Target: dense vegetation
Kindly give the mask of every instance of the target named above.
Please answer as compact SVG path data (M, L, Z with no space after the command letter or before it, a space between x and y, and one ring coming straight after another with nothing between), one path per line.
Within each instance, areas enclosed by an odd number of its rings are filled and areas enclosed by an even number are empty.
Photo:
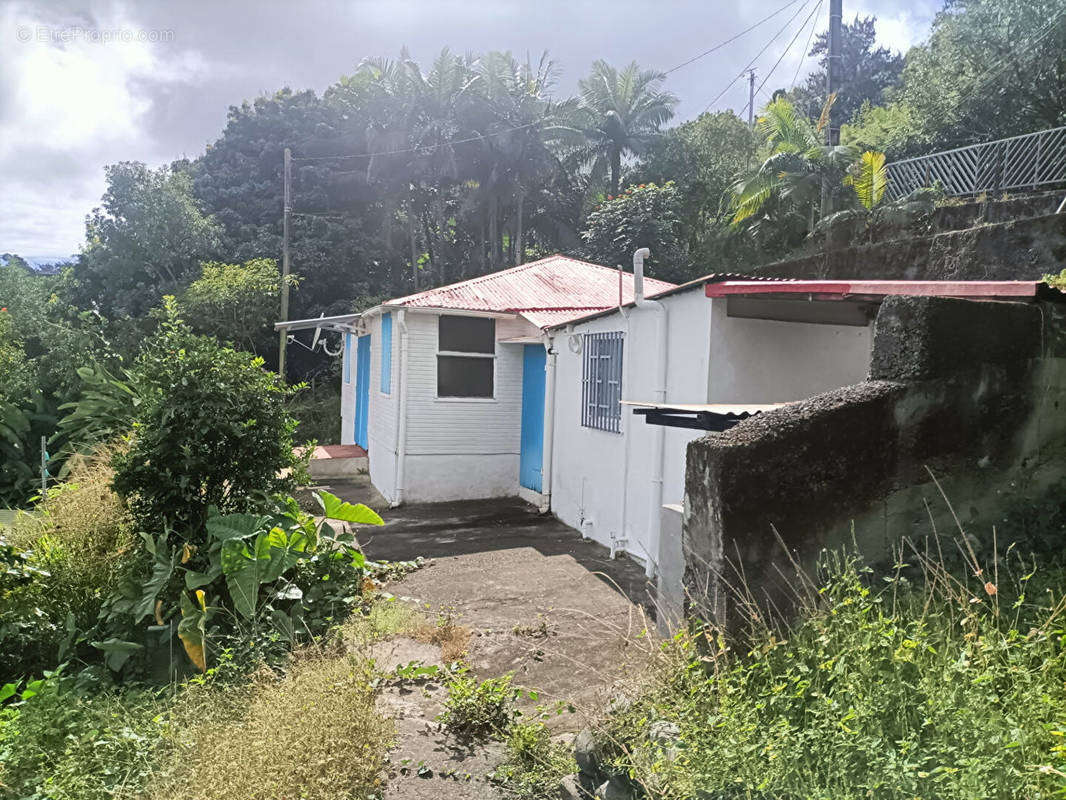
M844 29L844 85L838 97L824 97L825 36L814 39L822 67L797 88L779 87L752 130L731 112L708 113L670 128L677 102L659 71L596 62L574 98L559 96L551 58L524 63L500 51L462 57L445 50L425 69L409 57L365 60L321 94L284 90L232 108L224 132L202 155L155 170L131 161L110 165L102 204L88 214L83 252L63 270L39 274L14 254L0 257L0 506L24 509L0 535L0 797L362 797L374 792L387 728L375 713L366 654L350 646L352 630L381 619L372 578L383 568L364 559L350 526L382 522L373 512L322 492L315 510L338 524L319 524L292 495L302 470L291 445L336 433L336 363L294 347L290 384L267 371L276 355L283 149L293 150L293 317L346 312L388 296L478 275L559 250L607 264L625 263L635 246L652 246L651 273L674 282L787 255L845 219L871 225L928 211L936 191L885 202L887 159L1066 123L1066 9L1059 0L954 0L937 16L929 41L901 56L876 46L873 19L857 19ZM756 627L740 647L703 630L678 638L665 672L641 701L608 726L613 767L656 797L1048 796L1063 789L1063 636L1056 580L1037 599L1028 570L1014 591L997 582L989 589L931 566L907 585L903 572L881 586L850 562L827 577L814 602L790 631ZM445 725L507 740L509 758L497 777L520 797L549 796L573 762L542 725L517 720L507 679L479 683L460 673L451 682ZM1019 511L1030 541L1061 542L1062 492ZM656 721L677 726L676 752L647 734ZM825 144L829 122L844 123L841 145Z

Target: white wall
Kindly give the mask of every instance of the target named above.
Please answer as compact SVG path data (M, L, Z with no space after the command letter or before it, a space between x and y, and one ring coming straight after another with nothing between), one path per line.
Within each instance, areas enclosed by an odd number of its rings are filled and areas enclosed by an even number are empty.
M704 300L713 304L711 346L711 364L708 389L709 402L736 403L767 403L799 400L833 389L863 381L868 375L872 342L872 325L860 326L792 322L728 317L726 299Z
M686 404L714 402L769 402L799 399L864 380L869 366L871 335L868 327L728 318L725 301L709 300L699 288L663 298L668 312L667 402ZM551 508L560 520L609 547L614 539L627 539L624 549L641 560L648 559L653 518L662 509L652 507L654 428L624 406L621 435L581 426L582 356L569 350L567 332L556 330L557 376ZM653 402L656 371L655 317L652 310L629 309L628 320L616 312L574 327L574 333L626 331L622 399ZM666 426L664 433L663 504L683 503L687 444L705 432Z
M490 399L437 398L436 386L438 313L408 310L408 396L406 400L407 428L404 499L411 503L517 495L521 428L523 345L502 343L498 340L521 336L540 336L535 327L521 319L496 319L495 396ZM369 427L369 454L371 482L390 501L396 497L395 475L398 446L398 428L401 334L397 312L393 311L392 394L381 394L381 316L375 315L366 320L372 336ZM342 418L346 443L352 440L354 425L354 368L351 385L342 389ZM352 356L354 362L356 345L353 339Z
M628 541L618 547L643 560L648 560L653 516L660 512L652 506L653 453L655 428L623 406L621 435L581 426L583 355L571 351L565 329L556 331L556 396L552 485L552 510L559 519L608 547L614 539ZM711 309L709 301L697 290L669 297L667 400L682 403L705 402ZM626 316L614 313L574 327L575 334L624 331L623 400L654 401L657 360L655 311L630 308ZM665 429L663 503L680 503L683 496L685 446L702 432L679 429Z

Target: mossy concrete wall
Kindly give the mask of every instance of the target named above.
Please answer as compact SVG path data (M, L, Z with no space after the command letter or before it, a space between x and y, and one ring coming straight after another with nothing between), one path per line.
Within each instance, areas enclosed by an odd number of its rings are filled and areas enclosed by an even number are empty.
M950 537L955 529L952 513L932 478L936 477L964 525L992 514L1005 495L1024 485L1033 488L1053 482L1066 472L1066 319L1060 305L984 302L937 298L887 298L878 312L869 380L744 420L731 430L694 441L688 447L683 535L686 592L695 612L728 621L730 605L726 584L744 580L755 596L779 606L788 602L795 565L811 570L822 551L854 541L871 563L891 563L894 549L904 537L917 541L937 531Z
M855 279L956 280L1038 280L1046 273L1058 273L1066 263L1066 214L1046 214L1041 216L994 223L984 223L962 230L950 230L929 235L841 247L831 247L828 251L761 266L754 270L758 276L804 279Z

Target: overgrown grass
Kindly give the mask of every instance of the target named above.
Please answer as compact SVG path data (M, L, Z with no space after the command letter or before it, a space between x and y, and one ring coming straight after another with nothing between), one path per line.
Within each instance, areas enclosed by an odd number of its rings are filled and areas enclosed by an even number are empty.
M744 637L728 639L711 630L679 636L668 650L668 666L635 707L607 722L607 733L617 747L614 770L630 774L651 798L717 797L838 800L865 798L1045 798L1066 791L1066 655L1062 600L1049 591L1034 599L1025 595L1032 573L1021 575L1012 591L1006 584L1006 569L974 570L960 578L923 559L920 589L898 575L877 580L857 559L836 559L797 619L785 631L758 626ZM674 742L655 741L654 722L676 722L681 736Z
M359 654L335 656L307 651L296 657L288 673L280 681L268 672L252 685L221 690L193 687L175 712L170 727L169 754L150 783L147 795L155 800L254 800L272 798L317 798L335 800L365 798L378 787L386 749L392 734L390 724L375 711L369 663Z

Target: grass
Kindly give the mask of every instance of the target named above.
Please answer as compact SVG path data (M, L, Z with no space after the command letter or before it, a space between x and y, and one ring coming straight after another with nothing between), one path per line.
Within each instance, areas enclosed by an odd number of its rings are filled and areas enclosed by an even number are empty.
M329 798L339 800L365 798L379 787L385 752L392 734L390 724L375 711L369 663L359 655L332 656L307 651L295 659L288 673L280 681L267 674L251 686L220 691L193 687L173 716L166 762L150 782L147 795L155 800L178 800L193 797L203 800L265 800L277 798Z
M1066 791L1066 636L1061 599L1048 592L1027 598L1033 575L1023 571L1010 588L1006 565L957 577L923 558L920 582L908 582L900 573L880 579L851 558L834 560L800 616L785 630L758 623L742 637L726 638L710 628L679 636L666 650L658 673L633 707L604 724L615 749L614 770L627 775L651 798L715 797L837 800L927 798L1044 798ZM655 722L675 723L681 732L678 742L655 741Z

